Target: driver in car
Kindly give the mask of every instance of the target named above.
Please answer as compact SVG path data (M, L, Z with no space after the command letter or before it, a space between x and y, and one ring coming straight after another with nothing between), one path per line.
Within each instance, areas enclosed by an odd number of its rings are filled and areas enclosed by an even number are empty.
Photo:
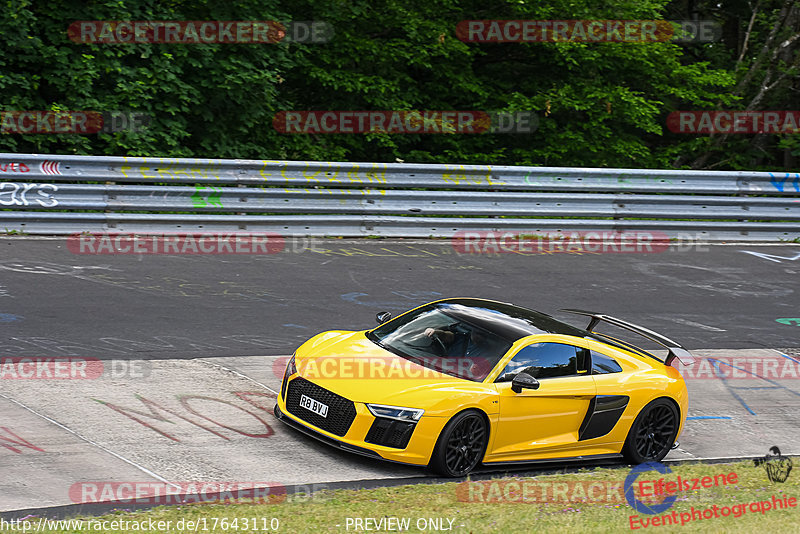
M469 329L463 327L452 330L446 329L425 328L424 335L434 340L438 339L448 353L443 356L458 357L468 357L473 358L481 355L485 348L486 337L481 331L475 328Z

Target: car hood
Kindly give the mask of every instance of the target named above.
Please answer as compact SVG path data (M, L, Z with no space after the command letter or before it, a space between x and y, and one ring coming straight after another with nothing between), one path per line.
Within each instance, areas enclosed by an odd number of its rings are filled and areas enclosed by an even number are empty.
M394 405L426 409L427 415L435 415L439 409L438 404L452 405L446 401L457 395L497 394L493 386L448 375L423 366L389 352L366 338L365 331L352 332L332 331L317 335L299 348L295 356L296 365L300 376L322 387L356 402Z

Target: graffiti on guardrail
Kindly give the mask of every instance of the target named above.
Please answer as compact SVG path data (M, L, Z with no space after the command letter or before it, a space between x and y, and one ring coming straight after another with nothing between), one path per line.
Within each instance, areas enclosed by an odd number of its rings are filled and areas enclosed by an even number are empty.
M625 187L655 183L658 184L674 184L673 180L661 175L638 175L627 173L603 175L598 176L584 175L533 175L535 171L528 171L523 178L523 182L528 185L544 185L549 182L563 184L567 182L581 183L582 182L601 183Z
M192 202L194 207L205 207L214 206L223 207L221 200L222 189L211 186L204 186L197 184L195 193L191 196Z
M221 169L216 167L211 166L205 167L192 165L188 166L179 164L173 160L162 158L138 158L142 162L137 164L123 164L118 167L119 172L126 178L132 177L137 178L151 178L163 181L168 181L172 179L186 178L201 179L220 179ZM116 170L113 166L111 170Z
M30 172L30 168L26 164L18 162L7 162L5 163L0 163L0 172L5 173L11 172L12 173L25 173Z
M540 229L559 228L563 231L589 231L613 228L662 229L674 242L680 229L693 230L704 241L790 241L798 239L796 220L800 217L800 201L786 196L800 194L800 173L741 173L620 169L542 168L477 165L438 165L394 163L350 163L267 160L213 160L127 157L94 159L86 157L4 153L0 155L0 180L16 181L26 169L31 174L59 174L61 169L74 181L111 182L107 197L97 183L65 187L56 196L60 205L88 213L79 219L70 211L49 212L47 220L31 213L3 213L8 234L21 231L31 234L73 233L85 231L88 218L99 228L116 228L133 220L142 231L164 234L198 227L211 231L260 228L279 229L305 236L334 235L350 237L445 237L463 229L500 231L512 219L529 228L534 224L530 217L542 218ZM640 194L623 199L607 193L667 192L674 196L656 202ZM7 185L2 200L13 208L25 205L20 192L8 191ZM690 209L692 194L717 194L699 207L711 209ZM37 208L45 208L30 198L52 207L56 203L30 191L25 198ZM751 194L755 191L770 198L748 198L744 205L729 200L736 194ZM149 217L139 222L140 211L172 213L168 218ZM262 213L252 223L237 212ZM171 181L184 182L188 187L162 188ZM587 192L568 200L563 190ZM151 198L161 195L170 201L155 206ZM103 224L110 217L102 214L113 209L115 223ZM211 210L228 211L227 215L208 215ZM498 192L488 198L477 190ZM231 188L217 189L219 184L230 184ZM747 215L748 205L757 208ZM180 204L190 212L181 214Z
M31 171L30 167L24 163L20 162L5 162L0 164L0 173L27 173ZM57 175L62 174L60 168L60 162L49 160L45 160L39 163L39 168L42 174Z
M468 172L464 166L457 166L451 171L442 173L442 180L457 185L464 183L466 184L479 185L506 185L506 182L498 179L493 179L491 171L491 167L487 168L483 176L476 174L468 174Z
M785 185L792 184L795 191L800 192L800 173L785 173L785 177L781 178L777 177L773 173L769 173L771 178L770 183L780 192L784 192ZM790 181L793 176L794 180Z
M386 165L378 163L362 167L358 163L342 170L338 165L329 164L329 168L323 168L319 162L307 162L303 170L287 169L287 162L265 161L259 170L259 174L264 181L274 181L279 176L282 181L294 181L301 182L308 181L320 184L331 183L349 183L353 184L376 183L387 183ZM275 168L282 164L282 168ZM343 175L340 180L339 174Z
M58 191L58 186L54 184L21 183L7 182L0 182L0 205L7 206L12 206L16 205L27 206L35 202L43 207L54 207L59 204L58 200L53 197L51 193Z
M0 429L6 435L0 435L0 446L18 454L22 454L22 448L26 448L41 452L45 452L45 450L33 444L15 433L10 428L2 426Z

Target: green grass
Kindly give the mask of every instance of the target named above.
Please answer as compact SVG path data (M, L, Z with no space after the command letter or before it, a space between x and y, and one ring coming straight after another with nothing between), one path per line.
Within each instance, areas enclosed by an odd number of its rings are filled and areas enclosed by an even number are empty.
M29 235L29 234L23 231L18 230L14 229L9 230L6 226L3 233L2 231L2 235L10 236L13 235Z
M172 527L159 532L188 532L194 529L176 530L177 521L201 521L198 532L271 532L244 526L244 519L265 518L267 527L273 517L281 524L277 532L365 532L347 524L347 518L376 518L393 517L410 519L410 532L419 532L415 526L419 519L442 518L446 528L452 519L452 532L458 534L499 532L605 533L632 532L628 518L634 514L644 518L656 517L638 513L625 502L510 502L461 502L457 496L458 482L432 485L425 484L366 490L337 490L308 495L291 496L280 504L210 504L164 507L135 513L120 512L86 520L171 521ZM736 472L736 484L679 492L674 506L666 514L707 508L728 506L768 500L773 496L800 498L800 473L792 473L785 483L770 483L763 468L754 466L751 461L728 464L686 464L672 467L673 473L665 476L652 471L641 475L639 480L674 479L678 474L685 480ZM725 533L754 532L771 533L800 531L800 502L796 507L763 513L747 511L744 515L705 519L676 525L641 528L637 532L702 532ZM630 471L626 469L597 468L531 478L509 478L496 480L523 482L608 481L622 483ZM221 518L228 518L227 530L222 528ZM229 522L239 517L238 527L234 528ZM106 532L130 532L135 530L102 530ZM46 532L82 532L66 529Z

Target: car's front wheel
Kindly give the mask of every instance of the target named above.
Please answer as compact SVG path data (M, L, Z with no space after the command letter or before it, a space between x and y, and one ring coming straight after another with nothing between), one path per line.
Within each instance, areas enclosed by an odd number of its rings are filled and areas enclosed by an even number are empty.
M429 465L435 471L443 476L454 477L465 476L480 462L484 454L488 440L488 426L483 416L475 410L468 410L458 414L447 423L439 437Z
M671 448L677 436L679 425L679 412L672 402L664 398L660 398L649 403L642 409L631 427L623 448L623 454L628 461L634 464L649 462L657 462L663 459Z

